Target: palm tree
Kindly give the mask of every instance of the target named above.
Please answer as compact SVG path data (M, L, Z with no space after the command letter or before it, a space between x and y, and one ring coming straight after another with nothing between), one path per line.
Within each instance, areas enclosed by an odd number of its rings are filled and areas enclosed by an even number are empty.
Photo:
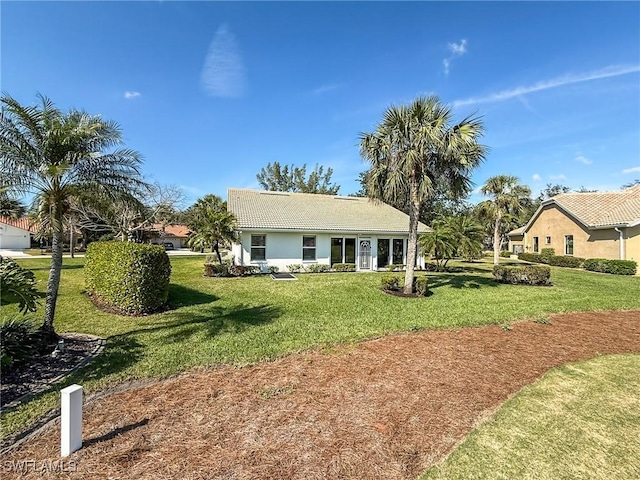
M455 256L458 247L457 238L454 232L447 223L446 219L438 219L432 223L432 231L422 234L419 239L420 252L424 256L429 255L436 263L438 271L444 271L449 260Z
M455 239L456 249L456 254L470 261L481 256L482 250L482 243L484 236L484 228L470 215L459 214L454 216L446 217L444 221L446 226L450 231Z
M480 203L478 207L481 213L493 222L493 237L494 265L499 265L499 253L501 246L501 229L506 220L522 211L524 205L531 195L531 191L529 187L520 184L518 178L514 176L502 175L498 175L488 179L481 189L482 194L492 197Z
M210 245L212 249L217 255L220 264L222 264L222 257L219 249L221 243L225 244L233 242L236 238L235 231L235 216L227 210L226 202L216 195L210 194L197 200L185 213L187 226L193 231L188 241L189 247L202 247Z
M0 185L0 216L8 217L13 219L17 219L22 217L26 214L26 210L23 204L18 200L14 198L8 196L7 192L7 188Z
M443 180L452 192L460 193L470 189L470 172L484 159L486 147L477 143L483 132L483 124L479 118L468 117L451 126L451 109L434 96L418 98L408 105L392 106L386 110L381 121L374 132L361 134L360 143L360 155L372 165L366 176L368 182L367 192L370 197L392 203L403 196L408 197L409 209L409 239L404 289L407 294L412 292L412 288L418 240L418 224L421 204L434 195L436 183Z
M98 116L75 110L65 113L56 108L47 97L39 95L39 105L25 107L8 95L0 97L0 176L4 186L14 193L35 195L40 221L49 228L52 235L52 256L45 301L45 316L42 330L50 336L56 336L53 325L62 264L63 220L73 198L82 190L99 191L109 195L124 192L143 184L140 174L141 155L135 151L123 148L112 150L122 143L120 127L114 122L105 120Z

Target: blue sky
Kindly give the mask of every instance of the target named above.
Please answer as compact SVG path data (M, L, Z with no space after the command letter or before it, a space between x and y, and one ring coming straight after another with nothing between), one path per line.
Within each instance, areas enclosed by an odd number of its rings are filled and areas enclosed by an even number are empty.
M77 107L120 123L127 146L140 151L145 159L143 171L147 179L183 187L190 201L210 192L226 198L227 187L259 188L255 175L269 162L331 166L342 195L358 191L358 173L367 169L358 152L359 133L373 130L388 105L408 102L420 95L434 94L453 107L455 120L476 112L485 119L486 133L482 141L491 148L485 163L473 173L473 182L479 186L496 173L516 175L536 193L548 183L610 191L640 177L640 3L636 2L406 2L1 2L1 89L24 103L34 103L38 92L48 96L62 109Z

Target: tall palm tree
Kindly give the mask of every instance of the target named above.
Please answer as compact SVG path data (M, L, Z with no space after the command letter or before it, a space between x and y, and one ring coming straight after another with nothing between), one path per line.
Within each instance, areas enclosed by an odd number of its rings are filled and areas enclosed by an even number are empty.
M493 222L493 237L494 265L499 265L499 253L501 246L501 228L507 219L521 212L525 203L529 198L531 194L530 188L519 183L519 179L514 176L502 175L498 175L488 179L481 189L482 194L492 197L480 203L478 207L481 213Z
M39 220L48 225L52 234L52 256L45 301L45 316L42 330L51 336L55 336L53 323L62 266L63 220L73 197L83 190L101 191L107 194L123 192L143 184L140 174L141 155L135 151L117 147L122 144L120 127L115 123L76 109L65 113L56 108L50 99L39 94L39 104L34 106L24 106L8 95L0 97L0 176L3 186L16 193L34 195L39 214Z
M193 231L187 244L192 247L203 247L206 245L211 245L212 251L216 253L221 265L222 263L222 257L219 249L221 244L232 243L235 239L235 228L236 220L234 215L227 210L226 202L216 195L210 194L197 200L185 213L187 226Z
M460 256L468 260L481 257L484 234L484 228L470 215L461 214L448 217L444 220L447 227L451 232L455 239L456 249L456 253Z
M455 124L451 124L451 110L435 96L417 98L411 104L389 107L385 112L381 121L374 132L361 134L360 143L360 155L371 164L367 176L367 192L370 197L391 203L405 195L409 201L409 239L404 289L404 293L411 293L417 252L418 224L421 204L434 195L436 182L444 180L452 192L462 192L470 188L470 173L484 158L487 148L477 142L484 132L481 119L468 117Z

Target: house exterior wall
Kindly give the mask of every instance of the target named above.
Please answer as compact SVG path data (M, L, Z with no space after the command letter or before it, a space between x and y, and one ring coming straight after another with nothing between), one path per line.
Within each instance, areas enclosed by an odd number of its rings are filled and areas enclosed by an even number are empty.
M0 249L10 249L21 250L30 248L31 241L30 238L30 232L4 223L0 223Z
M613 229L589 230L554 205L547 205L541 211L525 234L525 252L534 254L534 237L538 237L538 253L544 248L553 248L556 255L565 255L565 236L573 234L573 256L585 258L597 258L620 259L620 251L619 234ZM551 238L548 244L547 237Z
M640 264L640 225L626 229L625 235L626 240L625 245L626 260L633 260ZM640 270L638 272L640 275Z
M513 235L509 237L509 251L513 253L518 253L518 251L524 252L525 244L524 235Z
M305 266L312 264L331 264L331 238L356 238L356 269L360 270L359 257L360 240L371 240L371 247L370 268L365 270L376 270L387 265L378 265L378 258L377 245L378 239L402 239L404 244L403 260L406 264L406 245L409 235L377 234L359 234L348 232L321 233L313 232L281 232L259 231L244 231L238 235L239 243L233 244L231 250L234 257L234 263L240 265L260 265L263 271L268 271L268 267L273 266L278 267L280 272L288 271L287 265L298 264ZM266 261L252 260L251 253L251 235L266 235ZM303 236L316 236L316 257L314 261L303 261ZM418 266L424 266L423 260L419 257Z

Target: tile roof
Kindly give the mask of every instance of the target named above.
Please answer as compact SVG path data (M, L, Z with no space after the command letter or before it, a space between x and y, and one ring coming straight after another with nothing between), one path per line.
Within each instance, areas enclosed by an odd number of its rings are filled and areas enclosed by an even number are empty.
M9 217L0 216L0 222L20 229L26 230L32 233L37 233L37 226L32 220L27 217L23 217L18 219L13 219Z
M186 225L175 224L177 225L166 225L164 228L164 236L175 237L187 237L191 231ZM163 226L160 224L154 224L151 228L159 233L163 231Z
M612 226L640 224L640 184L620 191L606 192L587 192L583 193L575 192L561 194L554 197L544 204L555 203L572 215L589 228Z
M236 216L239 229L250 229L296 231L318 231L386 233L408 233L409 223L408 215L384 203L371 201L367 198L312 194L264 191L230 188L228 192L228 209ZM419 232L427 232L430 228L420 222Z

